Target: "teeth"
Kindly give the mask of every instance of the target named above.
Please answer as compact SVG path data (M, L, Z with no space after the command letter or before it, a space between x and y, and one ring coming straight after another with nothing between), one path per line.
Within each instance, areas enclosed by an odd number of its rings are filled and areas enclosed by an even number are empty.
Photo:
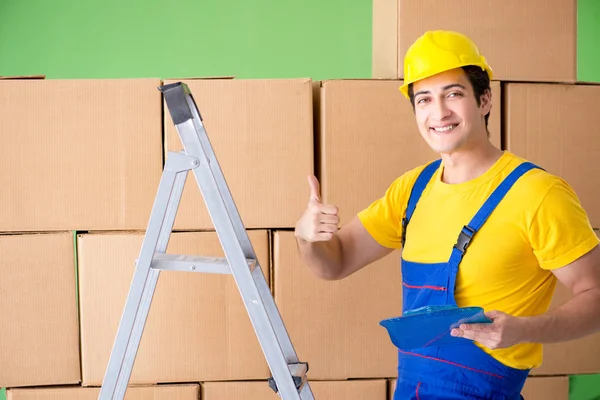
M455 125L450 125L445 127L439 128L433 128L435 131L440 132L444 132L449 131L455 128L457 126Z

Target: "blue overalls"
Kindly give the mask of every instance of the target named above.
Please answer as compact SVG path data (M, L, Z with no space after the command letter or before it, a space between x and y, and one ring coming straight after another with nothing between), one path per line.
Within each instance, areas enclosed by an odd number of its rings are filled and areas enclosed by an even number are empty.
M466 338L464 344L453 346L432 346L413 351L398 351L398 377L394 400L454 399L521 400L520 392L530 370L520 370L509 367L494 359ZM403 312L425 306L446 305L456 305L454 294L456 279L460 263L471 240L512 186L522 175L536 166L527 162L520 165L497 187L469 223L461 231L448 262L438 263L420 263L407 261L402 257L401 264L403 284ZM411 193L403 222L403 243L406 236L406 230L421 194L439 166L442 160L437 160L426 167L417 179Z

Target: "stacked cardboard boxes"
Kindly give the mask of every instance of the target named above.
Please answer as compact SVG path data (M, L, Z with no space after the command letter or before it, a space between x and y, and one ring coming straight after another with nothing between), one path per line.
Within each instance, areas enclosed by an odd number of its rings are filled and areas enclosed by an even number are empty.
M156 90L159 79L53 81L40 79L26 80L0 80L0 146L8 151L0 161L1 168L0 181L3 189L0 194L0 227L3 259L0 268L0 308L5 324L0 340L0 385L9 387L81 383L78 311L77 307L75 243L72 230L144 229L161 172L161 96Z
M77 81L16 79L1 82L3 92L13 99L2 104L2 131L14 133L2 137L2 146L17 150L3 161L5 185L16 189L1 196L4 213L1 242L5 250L0 306L10 322L8 335L2 335L0 385L8 388L8 399L65 398L96 398L103 378L160 177L164 157L182 148L168 113L161 115L161 100L158 80L95 80ZM301 344L309 316L304 300L316 284L309 275L302 284L291 269L303 270L296 258L291 230L304 209L309 192L305 177L315 171L312 80L308 79L256 80L196 79L186 80L201 111L214 148L268 282L274 282L273 269L281 270L281 280L272 286L289 288L278 292L280 308L288 310L294 338ZM133 371L127 398L263 398L275 395L265 382L270 373L231 276L167 273L160 278ZM364 321L357 317L351 321L337 320L338 329L348 340L320 359L314 358L312 380L327 376L329 380L314 382L314 393L324 398L384 399L387 395L386 377L394 375L393 351L377 329L370 329L380 344L378 353L368 355L369 362L361 366L366 344L372 343L361 330ZM188 180L167 252L222 257L222 250L194 181ZM366 289L374 298L387 273L383 270ZM349 301L360 284L347 282L338 289ZM398 309L399 295L392 300L379 297L389 313ZM321 365L337 358L344 351L347 356L331 368ZM333 324L324 313L324 332ZM316 350L304 344L305 358ZM376 358L388 356L383 369ZM316 340L317 350L328 344ZM366 379L346 383L353 376ZM366 306L361 316L370 317ZM328 315L338 314L333 306ZM280 247L279 237L287 239Z

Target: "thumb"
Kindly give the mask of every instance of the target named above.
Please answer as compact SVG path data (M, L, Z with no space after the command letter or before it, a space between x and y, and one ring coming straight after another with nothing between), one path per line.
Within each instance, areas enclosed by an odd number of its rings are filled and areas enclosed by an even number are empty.
M318 179L313 175L309 175L308 178L307 176L310 189L310 200L308 201L315 201L319 203L321 203L320 189L320 185Z
M492 311L485 312L485 315L492 320L494 320L503 315L505 314L501 312L496 310L492 310Z

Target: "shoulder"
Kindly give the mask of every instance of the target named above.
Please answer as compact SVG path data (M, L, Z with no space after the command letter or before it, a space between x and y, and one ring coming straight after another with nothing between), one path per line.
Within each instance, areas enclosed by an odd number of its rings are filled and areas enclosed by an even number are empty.
M528 205L529 210L532 211L531 217L541 217L540 209L543 208L549 212L563 215L570 217L583 212L579 198L569 183L561 177L547 171L543 169L543 165L536 165L536 167L524 174L514 186L515 194L523 205ZM528 160L514 156L514 161L515 167Z
M526 196L525 199L530 200L538 199L540 202L551 192L553 188L563 188L572 191L569 185L564 179L545 170L543 165L539 165L521 157L511 154L512 160L511 158L510 172L524 163L531 163L535 167L526 172L518 181L515 186L521 196Z

